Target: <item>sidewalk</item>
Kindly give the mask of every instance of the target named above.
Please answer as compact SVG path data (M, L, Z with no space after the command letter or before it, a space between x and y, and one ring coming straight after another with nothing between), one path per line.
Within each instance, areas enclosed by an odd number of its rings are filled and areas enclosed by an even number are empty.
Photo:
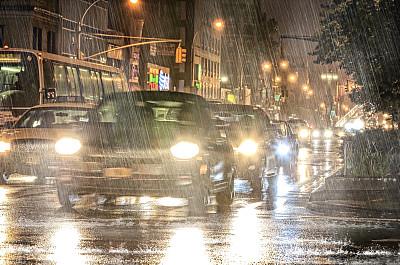
M320 211L371 211L400 213L400 176L376 178L350 177L343 176L343 171L340 170L325 178L325 183L312 192L309 201L308 207L313 210Z

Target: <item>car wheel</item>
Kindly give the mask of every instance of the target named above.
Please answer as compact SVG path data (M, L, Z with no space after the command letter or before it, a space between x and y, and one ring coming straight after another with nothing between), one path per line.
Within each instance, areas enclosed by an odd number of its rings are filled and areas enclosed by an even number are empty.
M227 189L222 192L216 194L216 200L218 204L218 206L229 206L233 203L234 195L234 174L233 174L228 185Z
M0 184L4 184L2 185L8 184L9 180L11 174L8 172L4 170L5 171L1 171L0 174Z
M68 188L68 186L62 183L57 183L57 193L59 202L63 208L70 209L73 207L73 204L70 199L71 193Z

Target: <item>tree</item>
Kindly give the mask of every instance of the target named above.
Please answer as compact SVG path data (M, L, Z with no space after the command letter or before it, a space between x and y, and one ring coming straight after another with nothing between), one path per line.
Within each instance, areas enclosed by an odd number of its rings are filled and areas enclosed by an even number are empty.
M352 98L357 103L370 103L374 105L376 110L398 114L400 107L400 9L396 0L330 0L328 4L324 5L321 23L322 29L318 36L319 44L314 53L317 57L317 63L328 64L336 62L364 88L354 92Z

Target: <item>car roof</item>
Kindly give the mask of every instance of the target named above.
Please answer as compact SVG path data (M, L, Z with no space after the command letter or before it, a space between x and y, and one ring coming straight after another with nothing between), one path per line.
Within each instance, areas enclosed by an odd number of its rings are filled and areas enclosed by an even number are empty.
M264 112L262 109L256 106L251 105L233 104L218 104L209 103L211 110L216 111L233 111L252 112Z
M96 105L95 104L81 103L63 102L65 103L48 103L34 106L30 109L41 109L45 108L49 109L54 108L77 108L92 109L96 107Z
M117 98L130 98L136 100L164 100L169 101L167 100L189 101L193 101L205 105L207 104L204 98L200 96L193 94L181 92L169 91L129 91L127 92L119 92L111 94L106 96L103 101L105 101Z

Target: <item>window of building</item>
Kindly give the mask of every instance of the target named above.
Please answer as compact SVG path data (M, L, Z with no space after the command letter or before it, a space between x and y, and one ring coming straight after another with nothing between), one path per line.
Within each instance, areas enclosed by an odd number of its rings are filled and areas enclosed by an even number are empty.
M56 45L55 36L55 32L51 31L48 31L47 34L47 51L51 53L56 53Z
M4 25L0 25L0 47L3 47L4 45Z
M42 51L42 29L37 27L33 27L33 47L31 48Z

